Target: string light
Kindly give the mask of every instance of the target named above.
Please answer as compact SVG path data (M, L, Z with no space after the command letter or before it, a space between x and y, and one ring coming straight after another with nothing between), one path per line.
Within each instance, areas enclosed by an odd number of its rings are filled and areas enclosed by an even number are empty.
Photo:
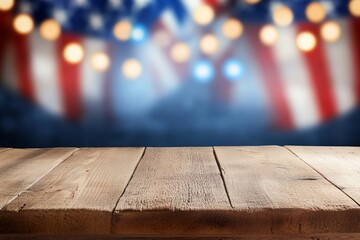
M211 34L207 34L203 36L200 41L200 48L203 53L210 55L215 53L219 50L220 44L218 39L215 35Z
M308 52L314 49L317 43L317 41L315 37L312 33L308 32L302 32L297 36L296 43L299 49L305 52Z
M279 26L284 27L288 26L292 23L293 19L293 13L289 7L283 5L281 6L277 6L273 12L272 18L273 16L273 21Z
M131 34L131 38L134 43L142 43L146 40L147 36L147 32L145 27L143 25L137 24L135 26L134 24Z
M28 34L32 31L34 27L34 23L32 18L27 14L20 14L16 16L13 22L13 26L16 32L20 33L21 34Z
M351 0L349 3L348 8L349 6L349 10L352 15L356 17L360 17L360 0Z
M122 65L122 72L125 77L132 80L137 79L142 73L142 66L140 62L138 60L134 59L127 59Z
M306 8L306 16L310 22L318 23L324 20L327 14L324 5L319 2L311 2Z
M339 24L335 22L331 21L324 23L321 27L320 32L323 39L328 42L336 42L341 36L341 28Z
M129 21L125 20L121 20L114 25L113 29L113 33L116 38L121 41L127 41L130 37L132 30L132 25Z
M193 13L193 15L192 15L195 22L200 25L207 25L213 21L214 17L214 11L209 5L205 4L201 4Z
M224 36L231 40L237 39L238 38L242 35L243 31L244 28L242 23L238 20L233 18L225 21L225 22L223 25L222 29Z
M210 62L205 60L200 60L202 61L199 61L193 65L193 70L192 68L193 75L196 81L201 82L207 82L211 80L214 76L215 72L213 67L211 63Z
M90 60L91 65L94 69L95 71L99 72L103 72L107 70L109 68L110 64L110 60L107 54L103 52L97 52L93 54Z
M177 43L173 45L171 49L170 54L173 60L180 63L186 62L190 57L191 53L190 49L187 44L183 43Z
M61 28L60 24L56 21L51 19L48 19L41 23L41 24L39 28L40 34L45 40L52 41L57 40L61 33Z
M81 62L84 57L84 50L82 46L80 44L76 43L70 43L66 45L63 51L63 56L66 61L71 64L76 64L80 62Z
M228 59L224 64L223 69L223 73L225 77L229 80L234 81L238 80L242 77L244 70L242 65L238 60L234 59Z
M14 5L14 0L1 0L0 3L0 11L8 11L12 9Z
M251 4L256 4L260 2L262 0L245 0L246 3Z
M265 25L260 29L259 36L260 40L263 44L268 46L272 46L277 42L279 37L279 33L278 31L274 26L270 25Z

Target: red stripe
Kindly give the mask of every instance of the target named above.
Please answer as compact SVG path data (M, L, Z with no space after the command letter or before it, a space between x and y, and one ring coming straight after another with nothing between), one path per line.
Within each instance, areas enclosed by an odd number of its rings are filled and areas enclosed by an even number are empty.
M350 20L350 27L352 34L352 46L353 60L355 75L354 84L357 103L360 103L360 43L360 18L354 18Z
M21 94L26 98L32 101L35 101L35 97L33 83L31 70L30 55L29 38L27 35L23 35L19 34L14 31L13 30L11 35L14 48L15 59L15 63L17 72L19 89Z
M303 23L298 25L298 32L307 31L313 33L318 41L316 47L312 50L308 52L303 52L303 56L307 67L314 91L316 99L320 113L321 119L325 120L330 118L336 115L336 108L335 97L333 91L332 81L326 59L325 52L323 45L321 41L320 30L320 26L315 24L307 23Z
M259 34L260 26L249 26L247 29L255 59L259 66L259 69L261 69L260 73L264 82L263 83L267 92L271 106L273 109L276 125L281 128L292 128L293 124L291 115L288 104L286 100L284 88L281 83L281 75L279 71L279 67L276 60L271 48L264 45L260 42L259 38Z
M72 42L81 43L81 38L74 35L64 34L59 38L57 47L58 63L58 69L59 73L60 85L65 115L72 120L79 120L82 115L81 101L80 80L80 64L71 64L65 61L63 55L63 50L67 44Z
M0 73L1 75L4 69L5 57L5 50L8 42L10 31L10 17L8 13L9 12L0 12L0 31L2 34L2 36L0 38ZM4 79L2 78L0 78L0 81Z

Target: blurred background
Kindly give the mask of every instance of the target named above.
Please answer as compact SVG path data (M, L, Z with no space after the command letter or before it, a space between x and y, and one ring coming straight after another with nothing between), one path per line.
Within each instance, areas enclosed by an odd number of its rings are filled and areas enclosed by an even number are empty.
M108 146L182 146L286 144L317 145L360 145L360 0L119 0L0 0L0 147Z

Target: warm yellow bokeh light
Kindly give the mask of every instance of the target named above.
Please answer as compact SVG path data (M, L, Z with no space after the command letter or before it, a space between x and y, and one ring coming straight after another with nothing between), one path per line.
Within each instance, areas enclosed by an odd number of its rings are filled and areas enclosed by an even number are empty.
M0 11L8 11L12 9L14 5L14 0L0 0Z
M246 3L251 4L256 4L260 2L262 0L245 0Z
M299 49L305 52L306 52L310 51L314 49L317 43L316 37L312 33L308 32L302 32L297 36L296 43Z
M40 34L45 40L52 41L57 40L61 33L61 28L60 24L56 21L51 19L48 19L41 23L41 24L39 28Z
M126 20L123 20L116 23L113 29L113 33L114 35L118 40L125 41L129 39L131 34L132 28L132 26L130 22Z
M170 54L173 60L180 63L186 62L186 61L190 59L191 53L190 49L188 45L184 43L177 43L173 45L171 49Z
M203 53L206 54L210 55L215 53L219 50L220 46L220 43L218 39L215 35L211 34L207 34L202 37L200 41L200 48Z
M74 64L81 62L84 57L84 50L82 46L80 44L76 43L70 43L66 45L63 51L63 56L65 60L69 63Z
M193 15L192 15L195 22L200 25L206 25L212 22L214 18L214 11L210 6L205 4L201 4L193 13Z
M223 25L222 30L225 37L232 40L239 38L242 34L244 29L243 25L239 20L235 19L227 19Z
M293 13L289 7L285 6L279 6L275 8L272 15L273 19L274 22L278 25L282 27L288 26L292 23L293 19Z
M97 52L92 55L90 60L91 64L91 65L95 71L99 72L103 72L107 70L109 68L110 64L110 60L107 54L103 52Z
M125 77L133 80L137 78L141 75L142 71L142 66L140 62L138 60L134 59L129 59L125 61L122 66L122 72Z
M21 34L28 34L32 31L34 27L34 23L32 18L29 15L25 14L20 14L16 16L13 22L13 26L16 32L20 33Z
M268 46L272 46L277 42L279 37L279 33L278 31L274 26L270 25L265 25L260 29L259 36L260 40L263 44Z
M352 15L358 17L360 17L360 0L351 0L349 3L349 10Z
M336 42L341 36L341 28L339 24L335 22L331 21L324 23L321 27L321 28L320 32L323 39L328 42Z
M318 23L324 20L327 14L325 6L322 3L318 2L311 2L306 8L306 16L310 22Z

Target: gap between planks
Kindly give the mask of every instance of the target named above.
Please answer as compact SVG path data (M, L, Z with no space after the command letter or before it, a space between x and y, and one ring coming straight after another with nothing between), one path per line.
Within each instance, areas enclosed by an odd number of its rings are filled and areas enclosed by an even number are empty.
M338 189L349 198L360 207L360 203L358 202L352 197L342 189L339 187L333 182L329 179L323 174L314 167L304 160L297 154L289 148L287 147L289 146L282 146L294 155L301 161L304 163L320 175L327 181L331 184Z
M219 172L222 180L225 191L230 205L232 209L234 209L234 205L233 207L230 196L228 190L225 180L223 173L223 171L225 172L223 168L222 168L217 155L214 147L212 147L215 160L218 167Z
M73 154L79 150L79 148L75 148L73 152L67 157L65 158L60 162L52 168L50 168L48 172L41 176L37 179L25 189L20 192L6 203L0 210L1 211L5 209L6 209L7 206L23 193L29 190L32 186L38 182L43 178L46 176L53 170L63 162L73 156ZM4 152L9 150L13 148L8 148L3 151L0 151L0 152ZM49 150L51 149L50 147Z

